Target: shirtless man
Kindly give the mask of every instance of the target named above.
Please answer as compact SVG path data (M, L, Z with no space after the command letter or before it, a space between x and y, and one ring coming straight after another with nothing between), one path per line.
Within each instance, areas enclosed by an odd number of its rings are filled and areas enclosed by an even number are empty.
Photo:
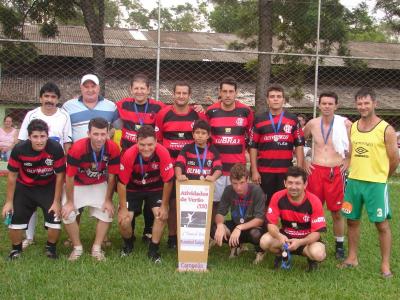
M344 182L345 178L344 174L348 167L349 163L349 141L348 137L351 123L348 119L334 114L338 106L338 96L333 92L323 92L319 98L319 108L321 112L321 116L310 120L306 125L304 131L305 139L313 137L313 157L305 163L307 173L309 174L307 190L315 194L322 202L326 201L328 210L330 210L333 221L333 230L336 241L336 259L344 259L344 220L340 212L344 196Z

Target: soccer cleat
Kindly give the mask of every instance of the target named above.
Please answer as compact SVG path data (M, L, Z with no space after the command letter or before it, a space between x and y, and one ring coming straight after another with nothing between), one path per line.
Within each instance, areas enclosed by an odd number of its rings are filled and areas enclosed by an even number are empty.
M256 252L256 257L254 261L253 260L253 264L258 264L262 262L264 258L265 254L265 252L263 251L258 251L260 252Z
M130 247L125 245L121 250L120 255L120 257L126 257L132 254L133 250L133 247Z
M104 261L106 260L105 253L101 248L99 249L92 249L91 254L91 256L95 258L98 261Z
M74 248L70 255L68 259L70 261L75 261L79 259L83 253L83 249L78 249Z
M161 257L161 255L157 252L150 252L149 251L148 256L154 263L159 264L162 262Z
M168 238L167 245L169 249L177 249L177 240L176 236L171 236L169 237Z
M344 260L345 258L345 252L344 248L338 248L340 247L336 248L335 256L337 260Z
M318 269L318 262L313 260L307 259L308 263L308 267L307 272L312 272Z
M148 233L144 234L143 233L142 240L145 244L149 244L151 240L152 236L152 234Z
M45 249L45 255L50 259L58 259L58 256L55 250L55 247L52 251L50 248L51 247L46 246Z
M22 243L22 249L25 249L31 245L33 245L35 243L33 239L24 239Z
M8 256L8 259L11 260L16 260L20 258L22 253L21 251L17 250L11 250Z

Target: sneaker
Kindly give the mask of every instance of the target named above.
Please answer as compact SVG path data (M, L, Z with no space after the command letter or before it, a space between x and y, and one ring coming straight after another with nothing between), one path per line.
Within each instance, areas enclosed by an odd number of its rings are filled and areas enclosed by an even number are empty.
M148 256L154 263L159 264L162 262L161 257L161 256L158 252L154 252L152 253L150 252L149 251Z
M265 254L265 252L263 251L258 251L260 252L256 252L256 257L254 261L253 260L253 264L258 264L262 262L264 258Z
M167 243L168 248L171 249L177 249L177 241L176 236L172 237L169 237Z
M11 260L15 260L20 258L22 253L21 251L17 250L11 250L8 256L8 259Z
M121 250L120 255L120 257L126 257L132 254L133 250L133 247L129 247L125 245Z
M101 248L99 249L92 249L91 254L91 256L95 258L98 261L104 261L106 260L105 253Z
M74 248L69 257L68 258L69 261L75 261L79 259L83 253L83 249L82 248L80 249Z
M318 262L313 260L307 259L308 261L308 267L307 272L312 272L318 269Z
M22 243L22 249L25 249L31 245L33 245L35 243L33 239L24 239Z
M344 248L336 248L335 256L337 260L344 260L345 258L345 252Z
M48 249L46 249L45 254L49 259L58 259L58 256L56 252L51 251Z
M152 234L148 233L144 234L143 233L142 240L145 244L149 244L151 240L152 236Z

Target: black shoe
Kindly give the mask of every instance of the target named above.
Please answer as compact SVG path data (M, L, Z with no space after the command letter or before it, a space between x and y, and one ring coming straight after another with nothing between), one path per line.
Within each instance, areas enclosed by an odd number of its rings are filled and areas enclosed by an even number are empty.
M345 252L344 248L336 248L335 256L337 260L344 260L345 258Z
M154 263L159 264L162 262L161 257L161 255L157 252L150 252L149 251L148 256Z
M11 250L8 256L8 259L11 260L15 260L20 258L22 253L21 251L17 250Z
M56 252L51 251L47 249L46 248L45 255L50 259L58 259L58 256Z
M148 233L144 234L143 233L142 240L143 242L147 244L149 244L151 240L152 236L152 234Z
M274 264L273 268L275 269L279 269L282 261L282 256L275 256L274 263Z
M133 247L130 247L125 245L121 250L120 253L120 257L126 257L132 254L133 250Z
M308 267L307 272L312 272L318 269L318 262L313 260L307 259L308 261Z
M169 238L168 236L167 247L170 249L177 249L177 237L175 236L170 236Z

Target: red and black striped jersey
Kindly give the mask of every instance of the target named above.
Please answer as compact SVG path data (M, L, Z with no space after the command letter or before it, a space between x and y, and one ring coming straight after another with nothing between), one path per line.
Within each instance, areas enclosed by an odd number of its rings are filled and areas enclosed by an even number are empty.
M279 191L273 195L266 214L266 219L271 224L278 225L279 220L280 218L282 227L281 230L284 234L290 238L304 238L312 232L326 232L326 224L322 204L318 197L306 190L304 199L299 203L291 201L286 189L283 190Z
M186 144L193 142L193 138L192 133L194 122L199 119L203 119L206 120L205 114L196 112L192 107L189 108L189 112L184 114L177 113L174 106L167 106L158 113L156 117L156 130L158 142L164 146L169 152L174 163L180 152Z
M74 143L68 152L67 159L67 176L74 177L74 181L75 185L89 185L101 183L107 181L107 174L118 174L120 167L120 154L118 146L115 142L107 139L105 144L103 150L98 153L94 152L89 138L84 138Z
M163 189L163 184L172 180L174 176L174 172L172 162L168 150L160 144L157 144L153 155L148 159L144 159L139 153L138 145L129 148L123 155L121 161L121 170L119 176L119 180L125 185L127 185L127 191L135 192L140 191L140 192L153 191L159 191ZM142 157L142 167L140 163Z
M17 144L12 150L8 164L8 170L12 172L18 173L17 181L27 186L44 186L54 181L56 177L55 173L60 173L65 172L65 158L62 146L54 140L48 139L44 150L40 151L35 151L33 148L30 140L23 141Z
M117 102L116 104L119 116L123 123L122 127L121 144L122 152L128 148L133 145L137 143L137 132L139 128L143 125L150 125L154 126L155 124L156 115L160 110L166 106L163 102L150 98L148 100L145 104L136 104L136 110L135 107L135 98L124 98Z
M277 128L281 114L273 116L274 125L278 130L277 134L274 131L268 112L261 113L256 115L252 131L250 142L250 147L258 150L257 160L258 164L258 171L261 173L285 173L292 164L293 154L293 149L296 147L305 145L304 135L296 115L285 111L279 128Z
M236 163L246 163L245 155L246 145L246 138L248 138L253 124L254 115L250 107L235 100L235 109L231 111L226 111L222 109L220 100L207 108L206 114L211 127L211 134L212 142L219 151L223 167L223 175L229 175L231 167Z
M179 155L176 161L176 166L182 168L182 174L186 175L189 180L200 180L200 176L213 175L215 171L220 170L222 171L222 164L219 155L218 151L214 145L208 145L203 170L203 174L200 174L201 169L199 163L199 158L202 164L205 148L198 147L199 157L198 159L195 148L195 142L184 146Z

